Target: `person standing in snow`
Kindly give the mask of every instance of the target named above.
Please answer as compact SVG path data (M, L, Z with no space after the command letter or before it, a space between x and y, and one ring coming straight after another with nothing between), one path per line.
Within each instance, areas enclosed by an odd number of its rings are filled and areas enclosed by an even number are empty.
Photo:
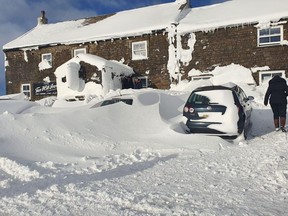
M286 115L287 105L288 87L285 79L281 78L279 75L275 75L269 82L269 85L265 95L264 101L264 105L267 106L269 100L270 105L273 112L275 130L277 131L281 130L286 133L285 124L286 126Z

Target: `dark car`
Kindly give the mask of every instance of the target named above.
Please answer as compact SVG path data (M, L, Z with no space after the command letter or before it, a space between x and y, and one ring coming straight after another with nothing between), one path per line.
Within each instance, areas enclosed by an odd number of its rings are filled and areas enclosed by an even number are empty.
M96 104L91 107L92 108L100 107L109 105L117 103L122 102L128 105L132 105L133 103L133 99L131 98L124 98L117 97L113 98L107 99Z
M218 135L222 137L234 139L243 133L245 140L247 137L247 131L249 127L252 109L251 102L254 98L251 96L247 97L243 90L237 85L233 83L230 83L225 85L211 86L200 87L192 91L183 109L183 114L187 119L186 124L188 132L195 133Z

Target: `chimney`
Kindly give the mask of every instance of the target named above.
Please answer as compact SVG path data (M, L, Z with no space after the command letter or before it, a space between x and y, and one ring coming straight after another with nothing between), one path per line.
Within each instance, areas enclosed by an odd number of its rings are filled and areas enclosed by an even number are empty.
M192 0L186 0L186 7L188 8L192 8Z
M192 0L176 0L177 3L178 1L181 5L181 7L179 9L181 10L189 8L192 8Z
M45 10L41 11L41 17L38 17L37 21L38 19L38 25L41 25L49 23L48 22L48 20L45 16L45 11L43 11Z

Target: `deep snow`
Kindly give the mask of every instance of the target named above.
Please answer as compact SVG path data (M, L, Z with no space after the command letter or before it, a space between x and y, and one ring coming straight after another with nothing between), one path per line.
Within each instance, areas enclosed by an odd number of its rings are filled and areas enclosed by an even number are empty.
M286 133L274 132L271 109L262 104L265 87L248 86L240 83L247 93L255 97L253 104L252 125L246 141L230 142L217 137L185 134L181 127L183 105L191 91L159 90L149 89L135 90L131 89L111 92L106 97L119 94L134 97L134 102L132 106L121 103L95 108L89 108L101 99L97 98L87 101L69 102L58 100L51 106L55 98L43 100L36 103L23 100L0 100L0 183L0 215L145 215L274 215L285 215L288 211L288 147ZM184 89L191 89L196 86L188 83Z
M200 81L193 84L184 81L168 90L155 90L151 89L111 91L106 97L117 95L130 95L135 99L132 106L121 103L103 107L90 108L104 98L91 95L83 101L69 102L54 98L33 102L26 101L19 95L10 95L0 98L0 215L99 215L103 216L122 215L171 215L175 216L190 215L202 216L217 215L259 215L276 216L288 215L288 146L286 133L274 132L271 109L263 105L263 95L267 86L255 87L243 83L253 84L251 70L232 64L229 68L229 74L223 72L223 68L217 67L213 73L215 77L209 81ZM248 95L254 96L251 130L246 141L240 140L229 142L218 137L192 134L186 134L181 127L183 106L192 89L209 83L218 84L224 80L238 82ZM95 41L116 37L132 36L137 28L137 35L164 28L177 19L180 0L173 3L119 13L92 26L99 26L92 30L82 24L83 20L65 22L36 27L29 33L38 34L37 41L31 39L31 34L26 34L5 45L4 49L30 46L30 49L39 49L31 46L57 41L61 43L78 43L92 40L92 35ZM245 10L241 10L239 0L234 0L222 4L190 10L178 27L178 32L182 33L200 30L210 31L221 26L225 27L236 23L240 25L259 22L260 25L267 25L268 21L277 21L288 13L285 0L277 0L278 4L265 0L265 7L261 7L262 1L245 1ZM190 49L187 53L180 49L183 64L190 60L195 38L191 33ZM172 59L168 65L170 75L174 76L176 60ZM136 14L144 19L135 19L132 23L130 17ZM191 70L189 76L198 75L199 71ZM173 29L167 29L171 37L175 35ZM75 34L68 34L76 28L80 31ZM117 23L130 23L124 27ZM27 49L23 49L25 59ZM270 70L265 65L262 70ZM170 53L174 51L170 45ZM158 18L155 23L155 13Z

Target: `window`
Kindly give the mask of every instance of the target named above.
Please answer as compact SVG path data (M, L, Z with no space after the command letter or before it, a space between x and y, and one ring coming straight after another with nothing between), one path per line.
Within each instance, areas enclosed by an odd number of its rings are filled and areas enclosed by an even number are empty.
M208 80L213 76L211 75L207 75L203 76L195 76L191 77L192 81L204 80Z
M79 54L86 54L86 48L78 48L80 49L75 49L73 55L74 57L78 55Z
M283 26L276 26L278 27L274 27L263 29L258 29L258 46L263 46L268 45L279 44L283 39Z
M237 95L240 99L240 101L243 101L247 100L247 97L245 93L239 86L235 86L235 88L234 89Z
M278 75L284 78L286 78L285 75L285 71L262 71L264 72L259 72L259 85L268 84L269 80L275 76L276 75Z
M46 54L42 54L42 62L45 61L47 61L51 67L52 65L52 54L50 53L44 53Z
M146 59L148 58L147 49L147 41L142 41L140 42L133 42L132 45L132 60L139 60Z
M190 96L192 97L189 97L188 102L192 104L200 104L209 105L210 101L209 97L202 95L201 96L201 91L200 94L196 93L194 93Z
M147 76L141 76L136 78L140 81L140 84L141 88L148 88L149 87L148 78Z
M30 84L22 84L21 87L21 92L25 94L26 97L30 99L31 95L31 91Z

